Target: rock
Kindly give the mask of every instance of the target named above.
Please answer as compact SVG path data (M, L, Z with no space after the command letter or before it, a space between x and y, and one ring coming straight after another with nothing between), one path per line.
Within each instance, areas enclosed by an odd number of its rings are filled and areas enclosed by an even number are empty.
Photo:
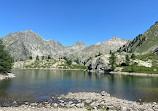
M104 91L102 91L101 94L102 96L106 96L109 97L111 95L109 94Z
M126 107L121 107L123 108L120 110L125 111L128 109Z
M58 105L57 103L54 103L54 106L55 108L59 106Z
M12 78L16 77L15 74L9 73L5 74L0 74L0 80Z
M29 105L29 102L25 102L25 105Z
M101 93L102 96L105 96L106 94L105 90L104 92L103 90Z
M83 108L84 107L84 103L79 103L75 105L79 108Z
M32 107L36 107L37 105L37 103L31 103L30 106Z

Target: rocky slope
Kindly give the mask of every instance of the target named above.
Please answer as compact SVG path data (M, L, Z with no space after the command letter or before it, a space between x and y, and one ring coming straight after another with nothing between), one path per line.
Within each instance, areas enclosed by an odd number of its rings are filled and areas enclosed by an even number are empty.
M32 31L30 31L26 30L28 31L24 31L13 33L12 33L3 38L3 41L6 47L6 48L9 52L15 59L16 60L25 60L29 58L29 56L36 57L37 55L41 57L42 56L47 56L49 55L55 57L53 56L63 55L65 53L67 54L78 51L84 48L86 46L80 41L73 46L69 47L64 47L60 42L56 42L52 40L45 40L39 35Z
M132 52L136 53L137 55L138 53L141 54L154 53L158 55L158 22L156 22L155 25L151 26L149 30L147 30L144 34L140 34L132 41L131 41L127 44L120 48L119 51Z
M156 22L155 25L151 26L149 30L148 30L143 34L139 34L134 40L127 42L128 43L122 46L124 47L120 47L115 53L116 59L115 66L116 64L114 72L115 71L132 72L139 73L158 74L157 65L158 63L157 58L158 60L157 54L158 56L158 22ZM105 56L105 54L103 55L92 58L87 64L88 66L88 71L96 72L100 72L103 73L110 69L109 59L110 55ZM127 55L129 56L129 60L128 64L126 63L127 59ZM132 57L133 54L136 57ZM118 39L117 41L119 41Z
M94 56L100 52L100 53L105 54L109 53L110 50L115 51L120 47L124 45L128 42L128 40L120 39L122 38L115 37L107 41L98 43L97 44L86 47L84 43L82 41L78 41L75 45L71 46L65 47L59 42L56 42L52 40L45 40L39 35L32 31L26 30L27 31L15 32L17 33L12 33L3 38L2 39L6 47L6 48L15 60L19 61L20 60L26 60L31 56L35 58L38 54L39 57L45 56L46 57L49 55L53 57L53 58L67 56L71 59L80 59L80 61L85 62L89 57Z
M116 51L117 50L122 46L129 42L129 40L123 39L116 37L111 38L110 40L102 42L89 46L88 46L84 48L80 51L77 52L70 55L68 56L72 59L79 59L81 63L85 63L84 62L88 65L90 61L88 60L91 58L95 58L100 55L105 55L105 56L109 54L110 50L112 51Z

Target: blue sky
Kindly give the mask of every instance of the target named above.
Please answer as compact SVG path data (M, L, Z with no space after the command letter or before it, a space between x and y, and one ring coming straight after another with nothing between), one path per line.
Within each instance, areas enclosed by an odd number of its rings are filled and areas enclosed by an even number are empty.
M150 28L150 26L154 24L158 19L158 0L0 0L0 37L3 37L10 33L27 30L32 30L40 35L46 40L51 39L56 41L60 41L64 46L73 45L79 40L83 41L87 45L91 45L100 42L105 41L115 36L127 39L131 39L135 38L138 34L143 33Z

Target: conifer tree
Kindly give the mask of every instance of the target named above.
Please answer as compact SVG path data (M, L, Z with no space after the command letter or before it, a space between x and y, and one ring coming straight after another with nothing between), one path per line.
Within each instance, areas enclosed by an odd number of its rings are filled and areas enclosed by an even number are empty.
M111 57L110 55L109 62L111 67L111 71L113 71L115 69L116 63L116 57L114 52L111 52Z
M37 54L36 59L36 61L39 61L39 56Z
M13 59L10 55L5 49L5 45L4 47L3 42L0 38L0 73L6 74L7 73L12 69L13 61Z

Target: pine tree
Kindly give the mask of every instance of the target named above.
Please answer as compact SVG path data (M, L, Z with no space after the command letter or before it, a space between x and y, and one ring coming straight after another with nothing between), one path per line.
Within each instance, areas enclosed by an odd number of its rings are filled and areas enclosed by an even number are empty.
M48 55L48 59L51 59L51 57L52 56Z
M39 60L39 56L37 54L36 59L38 62Z
M111 57L110 55L109 62L111 67L111 71L113 71L115 69L116 63L116 57L114 52L111 52Z
M0 73L6 74L8 72L12 69L13 61L13 59L10 55L5 49L5 45L4 47L3 42L0 38Z
M32 60L32 56L29 56L29 59Z
M128 55L126 55L126 65L128 66L130 62L130 59Z
M135 59L135 55L134 52L131 56L132 59Z

